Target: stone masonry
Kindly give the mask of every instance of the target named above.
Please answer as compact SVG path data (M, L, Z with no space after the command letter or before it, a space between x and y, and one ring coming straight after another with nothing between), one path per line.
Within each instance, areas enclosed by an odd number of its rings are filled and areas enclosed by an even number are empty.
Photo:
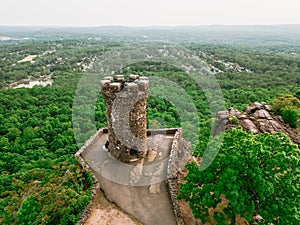
M147 77L141 77L137 75L130 75L128 81L126 81L123 75L116 75L112 77L110 76L102 78L101 83L102 93L105 99L109 138L108 149L111 155L121 162L128 163L134 160L142 160L145 156L147 152L147 148L146 141L147 137L146 116L146 101L149 91L149 81Z
M149 81L147 77L141 77L137 75L130 75L127 79L122 75L104 77L101 81L101 89L106 105L107 123L108 127L99 130L74 156L82 162L86 162L86 166L93 171L106 198L116 204L124 211L133 216L144 225L162 225L166 224L175 225L184 225L183 216L177 197L178 181L178 175L186 163L191 159L190 154L190 143L182 138L182 128L173 128L153 130L147 130L146 123L146 102L149 92ZM83 222L87 217L89 210L87 206L86 213L81 217Z

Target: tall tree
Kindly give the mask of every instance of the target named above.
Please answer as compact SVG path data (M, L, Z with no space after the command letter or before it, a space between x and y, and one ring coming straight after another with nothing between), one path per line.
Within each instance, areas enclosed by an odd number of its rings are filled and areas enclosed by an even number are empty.
M200 171L195 162L191 163L187 165L188 173L185 177L186 183L180 185L179 198L188 201L195 217L200 219L203 223L210 215L211 208L215 211L213 216L217 224L235 224L235 220L238 215L250 222L253 222L253 216L259 215L263 218L258 224L298 224L300 216L300 168L299 157L300 151L296 145L292 144L288 137L281 133L274 134L266 133L260 134L255 136L251 133L244 132L241 128L225 131L224 138L219 153L211 165L204 171Z

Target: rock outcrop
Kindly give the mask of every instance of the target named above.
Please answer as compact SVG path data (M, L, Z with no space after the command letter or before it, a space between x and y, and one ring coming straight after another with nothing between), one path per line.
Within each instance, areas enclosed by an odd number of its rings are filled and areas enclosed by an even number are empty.
M245 131L250 131L255 134L266 132L274 133L278 132L282 132L289 136L292 142L298 145L300 149L300 136L295 128L291 128L289 125L284 122L281 116L277 115L272 111L271 106L264 103L259 103L255 102L246 107L244 111L240 111L234 108L231 108L225 111L221 111L217 113L217 117L221 122L221 127L226 126L226 129L230 129L238 126L242 126Z

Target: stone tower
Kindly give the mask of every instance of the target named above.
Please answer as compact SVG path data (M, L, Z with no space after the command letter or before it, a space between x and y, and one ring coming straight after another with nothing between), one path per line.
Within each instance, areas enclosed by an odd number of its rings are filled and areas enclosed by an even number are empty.
M147 77L140 77L137 75L130 75L128 81L126 81L123 75L116 75L112 77L111 76L105 77L101 80L101 90L105 100L108 130L108 150L112 156L113 156L118 160L125 163L129 163L135 161L139 161L144 158L147 152L147 145L146 108L146 102L149 91L149 81Z

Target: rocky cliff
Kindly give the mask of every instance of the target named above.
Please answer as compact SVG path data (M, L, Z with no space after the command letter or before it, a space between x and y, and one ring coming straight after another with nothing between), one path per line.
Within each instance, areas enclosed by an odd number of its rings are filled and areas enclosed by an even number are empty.
M282 132L289 136L293 143L297 144L300 149L300 135L298 132L297 128L292 128L287 124L283 120L281 116L277 115L272 111L271 106L264 103L259 103L255 102L246 107L242 112L234 108L231 108L225 111L221 111L217 113L217 117L218 117L221 123L221 127L226 126L226 129L230 129L238 126L242 126L245 131L250 131L254 134L265 132L275 133L276 132Z

